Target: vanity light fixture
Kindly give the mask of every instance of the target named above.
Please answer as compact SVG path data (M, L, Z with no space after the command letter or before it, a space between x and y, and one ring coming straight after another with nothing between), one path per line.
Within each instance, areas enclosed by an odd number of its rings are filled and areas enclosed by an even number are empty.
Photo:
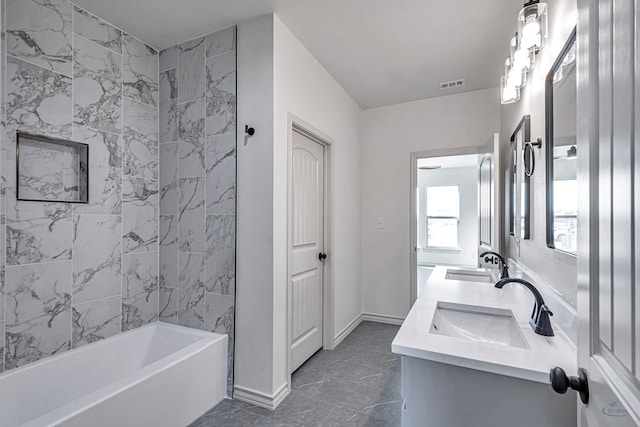
M510 55L505 64L505 72L501 80L501 104L507 104L517 102L520 98L520 89L526 84L527 73L535 67L535 57L544 44L547 34L547 5L536 0L529 0L523 7L518 15L517 33L510 41Z

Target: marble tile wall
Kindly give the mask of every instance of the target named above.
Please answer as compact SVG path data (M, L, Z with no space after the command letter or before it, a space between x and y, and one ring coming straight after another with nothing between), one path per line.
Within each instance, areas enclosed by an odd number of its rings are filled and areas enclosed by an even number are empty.
M232 383L235 304L236 156L236 29L233 27L160 51L159 104L160 172L159 181L160 203L160 320L210 331L230 334L228 386Z
M153 48L66 0L2 0L3 16L1 55L3 101L0 107L1 162L6 166L0 176L0 354L0 371L14 368L158 320L160 298L177 302L177 297L159 289L158 245L168 224L158 222L161 181L168 177L159 173L159 108L160 102L159 55ZM15 134L17 130L70 139L90 144L90 202L85 204L18 202L15 195ZM183 200L186 211L197 209L197 202ZM35 192L48 190L41 182L41 187L29 189ZM190 119L182 124L191 127L198 125ZM183 242L193 237L186 233ZM178 263L172 266L177 275Z

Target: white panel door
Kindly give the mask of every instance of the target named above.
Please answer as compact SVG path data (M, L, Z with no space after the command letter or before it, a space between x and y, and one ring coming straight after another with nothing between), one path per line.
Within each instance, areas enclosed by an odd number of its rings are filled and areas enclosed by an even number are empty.
M579 0L578 49L578 167L579 198L578 223L578 312L579 316L578 365L586 370L590 395L588 404L579 404L580 426L633 426L640 423L640 241L640 102L640 54L638 50L638 4L633 0Z
M292 188L290 224L291 242L291 262L289 286L289 292L291 316L291 372L295 371L302 364L322 346L322 337L323 255L326 259L323 246L324 202L324 147L295 131L292 134Z

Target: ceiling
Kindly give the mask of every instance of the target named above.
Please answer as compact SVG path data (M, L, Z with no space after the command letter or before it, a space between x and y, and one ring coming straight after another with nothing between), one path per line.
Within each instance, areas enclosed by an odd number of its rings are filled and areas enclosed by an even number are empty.
M506 0L472 1L466 0L399 0L389 1L365 0L87 0L74 0L77 4L159 49L265 14L274 12L363 109L499 86L499 79L508 50L508 41L515 31L517 13L522 6L522 1ZM466 87L440 90L440 82L466 78Z

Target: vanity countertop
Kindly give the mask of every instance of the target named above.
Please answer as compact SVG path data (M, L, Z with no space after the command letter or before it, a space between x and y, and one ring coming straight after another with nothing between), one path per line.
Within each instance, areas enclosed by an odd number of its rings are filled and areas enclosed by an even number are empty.
M484 283L445 279L446 271L452 267L436 267L402 325L392 344L392 351L397 354L533 381L549 384L549 370L556 366L561 366L570 375L575 375L577 368L577 352L575 346L551 317L555 337L545 337L535 334L529 324L534 298L532 293L521 285L514 283L506 285L501 289L494 288L494 283ZM429 333L438 302L511 310L515 319L518 323L530 348L520 348L491 343L473 341ZM552 302L546 301L551 311L555 310Z

